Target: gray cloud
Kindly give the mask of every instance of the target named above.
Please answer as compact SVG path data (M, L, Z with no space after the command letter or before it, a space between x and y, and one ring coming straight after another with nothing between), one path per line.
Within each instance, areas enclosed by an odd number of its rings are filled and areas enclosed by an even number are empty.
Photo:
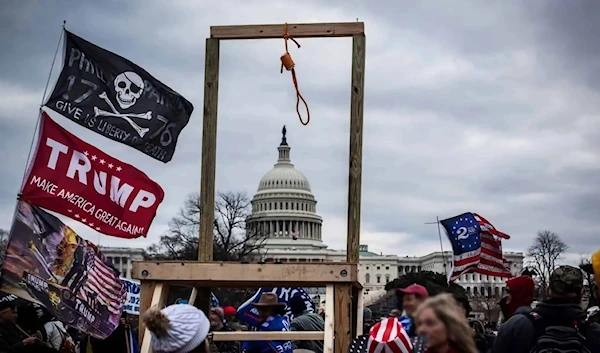
M597 4L575 5L557 1L454 2L450 8L436 1L406 2L310 2L282 7L277 1L180 2L165 6L162 1L90 2L4 1L0 7L0 71L0 145L2 149L0 199L0 227L9 227L39 103L63 18L71 31L135 62L193 102L196 112L181 136L175 158L166 167L129 148L111 142L56 116L61 125L112 155L138 166L163 186L167 194L148 238L129 242L133 246L146 246L158 238L189 192L199 191L204 61L204 41L212 24L354 21L357 16L367 24L367 57L362 217L363 227L362 240L376 251L406 255L439 250L436 228L423 223L469 211L479 212L514 238L504 244L507 250L525 250L539 229L551 229L564 236L573 254L586 253L600 244L594 226L600 206L598 191L600 134L598 78L600 49L595 37L600 25L595 20L600 13ZM350 40L301 40L302 49L291 49L297 64L301 90L310 105L312 121L306 128L297 123L294 91L288 74L279 75L279 57L283 51L283 41L226 42L221 47L221 70L217 172L217 190L240 190L253 194L261 177L274 164L281 126L287 124L293 162L308 176L324 219L324 240L335 248L344 248L347 192L350 64ZM83 235L96 240L96 233L73 221L72 226ZM98 239L105 245L118 245L124 241L103 236Z

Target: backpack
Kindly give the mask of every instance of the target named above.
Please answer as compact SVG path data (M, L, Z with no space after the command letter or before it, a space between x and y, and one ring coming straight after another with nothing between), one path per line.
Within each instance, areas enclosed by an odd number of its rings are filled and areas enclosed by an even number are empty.
M527 315L533 324L534 332L531 353L592 353L586 346L587 339L586 337L588 324L583 321L574 321L570 319L548 319L543 317L538 313L532 312Z

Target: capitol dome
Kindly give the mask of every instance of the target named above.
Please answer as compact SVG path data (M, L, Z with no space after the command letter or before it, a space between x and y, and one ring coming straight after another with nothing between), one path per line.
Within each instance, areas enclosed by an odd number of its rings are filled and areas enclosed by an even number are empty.
M278 159L273 168L262 177L259 183L257 191L252 200L252 213L247 220L247 226L257 232L263 232L267 233L266 247L288 247L307 246L326 247L321 240L322 219L316 212L317 201L312 193L309 181L304 174L297 170L291 162L290 155L290 147L287 142L285 125L284 127L282 139L278 149Z

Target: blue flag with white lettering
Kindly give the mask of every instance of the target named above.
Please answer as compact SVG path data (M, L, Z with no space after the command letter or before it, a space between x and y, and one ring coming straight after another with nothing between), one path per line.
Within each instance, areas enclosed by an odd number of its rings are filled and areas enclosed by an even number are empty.
M277 295L279 302L283 302L286 303L286 315L290 322L292 321L294 317L289 306L289 300L293 297L299 296L303 298L309 312L314 312L314 305L310 296L304 289L299 287L291 288L273 287L275 288L261 288L248 300L237 309L236 317L251 326L256 327L260 326L260 320L257 309L251 304L259 301L260 297L263 293L273 292Z

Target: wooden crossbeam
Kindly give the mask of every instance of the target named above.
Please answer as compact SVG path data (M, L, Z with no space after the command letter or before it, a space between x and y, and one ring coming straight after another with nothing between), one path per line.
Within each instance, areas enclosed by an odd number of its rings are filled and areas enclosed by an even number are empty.
M133 262L132 277L144 281L164 281L197 287L245 287L243 288L266 286L322 286L333 283L346 283L351 284L357 282L357 265L342 263L309 263L267 264L217 263L201 263L192 261L182 262L168 261L170 262Z
M364 34L364 22L341 22L339 23L322 23L300 24L288 24L288 33L295 38L343 37L349 37L360 34ZM223 26L211 26L210 30L212 39L229 40L258 39L269 39L282 38L284 33L285 28L285 24L271 24L269 25L245 25Z

